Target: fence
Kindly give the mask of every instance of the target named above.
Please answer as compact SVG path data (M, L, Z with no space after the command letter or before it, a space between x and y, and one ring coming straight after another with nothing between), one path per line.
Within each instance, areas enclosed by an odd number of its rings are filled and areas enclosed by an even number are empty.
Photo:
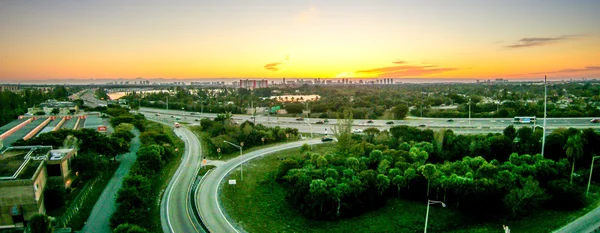
M70 223L71 219L79 213L79 210L85 201L89 193L93 188L96 182L100 180L102 178L102 174L100 176L90 182L83 187L82 190L70 205L61 217L61 218L57 220L56 225L58 227L65 227Z

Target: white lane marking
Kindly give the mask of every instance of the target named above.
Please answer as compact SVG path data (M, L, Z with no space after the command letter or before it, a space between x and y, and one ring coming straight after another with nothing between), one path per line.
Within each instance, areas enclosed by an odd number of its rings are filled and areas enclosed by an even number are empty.
M179 173L178 173L174 183L173 184L167 195L166 213L167 215L167 223L171 231L172 232L174 233L175 232L172 227L172 225L170 219L169 211L170 197L174 187L178 181L182 173L182 170L179 170ZM189 145L189 142L187 137L187 136L183 135L185 136L185 140L188 141L188 143L186 143L186 147L190 146ZM190 156L187 156L187 160L189 160ZM185 165L183 164L179 165L181 166Z
M227 175L234 169L238 167L241 164L246 162L250 160L264 155L273 153L279 151L299 147L304 143L299 145L293 144L288 145L284 145L280 148L266 148L267 151L263 153L258 153L245 158L241 158L241 162L237 162L222 175L217 181L217 186L214 193L214 199L217 206L219 212L222 217L227 223L235 232L240 233L231 223L225 216L220 206L218 196L218 192L220 184L225 177ZM312 142L307 142L310 144L317 144L319 143L318 139ZM259 151L253 151L252 154Z

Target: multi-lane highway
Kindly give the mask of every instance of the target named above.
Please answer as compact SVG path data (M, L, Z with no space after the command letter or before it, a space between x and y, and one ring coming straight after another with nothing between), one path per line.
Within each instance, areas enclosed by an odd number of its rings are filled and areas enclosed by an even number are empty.
M182 232L188 233L203 232L200 222L194 215L191 204L190 195L190 189L196 178L196 174L202 161L200 143L195 135L189 130L185 128L175 129L175 133L183 139L185 143L185 152L180 165L174 176L164 192L160 207L161 213L161 224L163 228L163 232L177 233Z
M362 119L355 119L353 128L362 129L373 127L384 130L397 125L405 125L417 127L436 129L451 129L458 133L477 133L500 132L509 125L513 125L512 118L471 118L473 119L458 118L451 121L447 118L421 118L411 117L405 120L394 120L392 124L388 124L389 120L373 120L373 123L366 123L369 121ZM292 117L281 117L257 115L254 120L251 115L234 115L233 118L236 122L242 122L248 120L268 126L275 126L296 128L301 132L306 133L323 134L327 133L331 134L331 127L337 123L336 119L328 119L329 122L324 124L316 124L323 119L314 118L299 120ZM148 108L141 108L140 111L146 114L149 118L169 120L174 121L175 117L181 117L180 122L197 123L196 119L206 118L204 117L213 118L218 114L204 113L193 113L177 110L171 110ZM589 123L592 118L547 118L546 123L548 132L554 129L563 127L586 128L593 128L600 131L600 124ZM528 126L534 126L534 124L513 124L517 127ZM543 119L538 119L536 125L541 126L543 123Z
M223 183L225 176L241 164L257 157L283 150L299 147L306 143L311 144L323 143L319 140L311 140L309 141L298 141L259 150L251 152L227 161L214 169L203 178L204 179L200 186L197 198L198 200L198 209L203 221L211 233L212 232L239 232L232 222L228 220L224 213L219 200L219 192L221 185L228 185ZM235 182L244 182L239 180Z

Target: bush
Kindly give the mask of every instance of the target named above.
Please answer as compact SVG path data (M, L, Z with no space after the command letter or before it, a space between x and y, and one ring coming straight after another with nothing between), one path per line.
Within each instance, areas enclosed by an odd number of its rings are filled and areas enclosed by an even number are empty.
M548 204L548 208L556 209L561 210L572 210L579 209L585 206L586 202L585 194L582 188L570 183L565 179L550 181L547 189L550 195L552 196Z

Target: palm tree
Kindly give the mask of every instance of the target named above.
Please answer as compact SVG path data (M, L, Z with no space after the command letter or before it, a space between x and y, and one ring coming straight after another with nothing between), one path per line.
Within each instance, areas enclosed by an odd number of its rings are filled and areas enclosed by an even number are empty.
M573 135L568 138L567 142L564 147L565 148L567 157L571 158L572 160L572 169L570 177L570 183L572 184L575 162L583 153L583 144L581 138L579 134L576 135Z

